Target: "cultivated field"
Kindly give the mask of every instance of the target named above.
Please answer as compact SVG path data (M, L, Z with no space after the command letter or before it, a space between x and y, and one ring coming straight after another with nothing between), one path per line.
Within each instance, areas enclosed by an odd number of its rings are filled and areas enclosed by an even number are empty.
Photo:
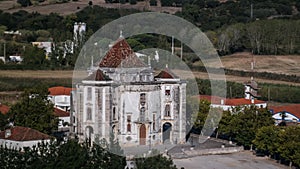
M72 78L73 74L73 71L71 70L63 70L65 71L57 70L53 71L49 70L36 70L38 71L32 70L24 70L26 71L20 70L0 70L0 77L5 77L22 78Z
M13 1L6 0L8 1L0 1L0 10L11 13L21 10L24 10L31 13L32 12L37 12L42 14L46 14L55 13L62 15L68 15L74 13L75 13L88 6L88 4L90 0L85 0L71 1L67 3L61 3L51 4L49 0L39 5L35 5L27 7L16 7L19 6L16 2L16 0L11 0ZM181 8L175 7L166 7L154 6L150 6L144 2L138 2L138 3L134 5L130 5L129 3L123 4L116 3L108 4L110 3L105 3L105 0L94 0L92 5L98 5L102 7L108 8L135 9L142 11L144 10L148 10L158 12L165 12L173 14L181 10Z
M283 55L285 56L279 55L253 55L253 59L255 63L254 70L260 72L274 72L272 73L295 75L300 76L300 56L298 55ZM251 67L252 55L249 53L244 52L242 53L238 53L231 55L221 57L221 60L224 67L230 69L240 70L251 71ZM211 62L207 65L213 67L217 63L213 62Z
M0 70L0 77L24 78L33 78L50 79L48 78L55 79L71 79L73 76L73 71L71 70L63 70L65 71L60 70L50 71L52 70L46 71L48 70L37 70L39 71L31 70L22 71L20 70ZM204 72L192 72L180 70L174 70L174 73L180 77L185 79L192 78L209 79L208 74ZM276 80L256 79L254 80L258 81L256 82L263 83L284 84L300 86L300 83L295 83ZM226 80L241 83L243 83L250 80L250 77L242 77L238 76L226 75ZM79 75L79 77L83 77L84 71L83 73ZM215 80L220 80L220 78L216 78Z

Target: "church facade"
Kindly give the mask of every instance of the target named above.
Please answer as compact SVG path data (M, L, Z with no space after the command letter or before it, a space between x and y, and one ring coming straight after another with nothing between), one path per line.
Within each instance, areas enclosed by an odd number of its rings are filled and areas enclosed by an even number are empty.
M173 144L184 143L186 134L186 82L178 78L167 68L161 71L155 76L152 68L141 61L130 47L124 38L120 37L111 47L99 64L99 68L75 86L77 87L72 97L73 101L72 125L71 132L77 136L81 142L89 139L92 143L96 139L105 139L108 141L112 134L118 139L121 147L126 147L142 145L155 145L167 143Z

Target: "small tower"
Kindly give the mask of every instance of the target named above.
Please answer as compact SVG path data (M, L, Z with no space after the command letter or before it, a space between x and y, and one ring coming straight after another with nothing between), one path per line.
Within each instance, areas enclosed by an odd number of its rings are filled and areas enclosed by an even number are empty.
M253 80L255 79L253 78L254 70L254 66L255 64L253 55L252 54L251 69L251 80L244 83L245 89L245 99L252 100L257 99L259 97L258 92L259 88L257 82Z

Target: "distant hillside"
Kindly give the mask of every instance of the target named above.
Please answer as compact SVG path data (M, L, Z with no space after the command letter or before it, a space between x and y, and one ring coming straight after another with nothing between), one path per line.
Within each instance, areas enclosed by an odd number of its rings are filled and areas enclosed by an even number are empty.
M244 23L248 22L252 20L263 19L277 18L298 19L300 18L299 12L300 10L300 0L270 0L266 1L262 0L233 0L222 1L212 0L185 0L183 6L182 13L177 14L187 19L200 26L204 31L209 30L214 30L223 26L232 24L237 23ZM177 1L175 0L165 0L172 4L173 3L169 1Z

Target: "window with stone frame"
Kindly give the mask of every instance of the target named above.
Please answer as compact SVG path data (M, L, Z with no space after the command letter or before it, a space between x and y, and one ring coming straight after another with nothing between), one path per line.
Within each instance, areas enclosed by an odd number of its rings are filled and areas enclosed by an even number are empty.
M113 120L116 120L116 107L113 107Z
M131 115L127 115L127 132L131 132Z
M140 103L143 107L145 105L146 101L146 93L141 93L140 96Z
M91 100L92 98L92 89L93 88L89 87L87 89L87 100Z
M153 131L156 131L156 114L154 112L153 114L152 124L153 128L152 126Z
M92 120L92 110L89 106L87 109L87 120Z
M165 96L170 96L171 94L171 87L170 86L166 86L165 89Z
M168 103L165 107L165 115L166 117L170 117L170 111L171 109L169 104Z

